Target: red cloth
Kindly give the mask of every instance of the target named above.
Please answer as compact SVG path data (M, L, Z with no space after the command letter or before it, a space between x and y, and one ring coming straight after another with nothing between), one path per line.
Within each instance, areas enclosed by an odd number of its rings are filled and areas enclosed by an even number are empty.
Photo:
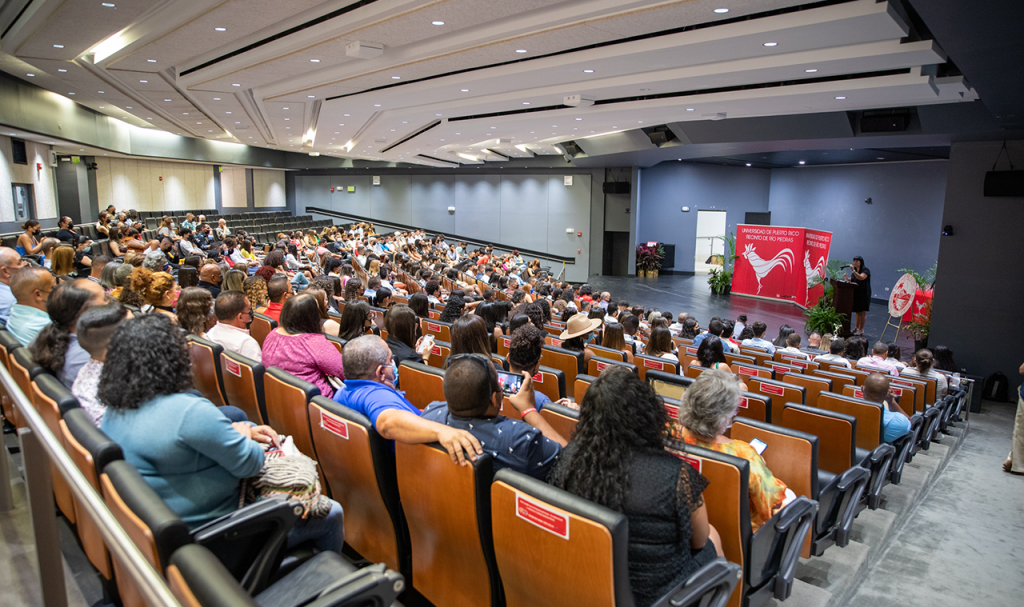
M280 324L280 317L281 311L283 307L283 303L280 304L271 302L268 305L264 313L264 315L268 316L272 318Z

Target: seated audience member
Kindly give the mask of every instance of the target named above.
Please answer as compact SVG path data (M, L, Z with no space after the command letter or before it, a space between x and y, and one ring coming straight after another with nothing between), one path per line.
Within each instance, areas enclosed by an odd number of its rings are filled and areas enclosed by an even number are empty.
M853 336L848 339L846 343L846 347L844 351L844 355L847 359L856 364L862 358L867 354L868 343L866 338L862 336Z
M254 276L245 280L243 284L243 290L247 299L249 300L252 313L263 313L267 305L267 290L266 281L262 278L258 276Z
M53 275L44 268L37 266L26 266L16 271L11 278L10 287L16 303L12 306L6 329L24 346L28 346L51 320L46 311L49 297L56 285Z
M128 318L130 313L118 301L109 304L93 306L84 311L77 320L76 328L80 343L89 355L89 360L81 367L71 388L72 393L97 427L101 425L106 406L98 400L97 392L107 350L111 337L118 327Z
M822 335L816 331L812 331L808 336L808 340L807 347L802 349L804 352L813 355L823 354L827 351L822 347Z
M390 308L393 305L394 301L391 290L385 287L380 287L376 292L372 300L374 307L386 309Z
M724 347L721 338L715 336L711 336L703 340L698 348L697 355L697 360L690 365L698 365L710 369L718 369L731 372L731 369L726 360L724 354ZM681 374L684 374L684 370L680 368Z
M732 338L740 342L740 336L747 325L748 320L747 315L743 314L739 314L737 318L734 325L733 329Z
M644 350L644 344L637 335L640 327L639 319L636 315L628 314L623 318L623 313L620 312L619 316L621 325L623 329L623 336L627 345L634 354L642 354Z
M810 355L804 352L800 349L801 341L801 336L796 333L790 333L786 339L786 347L782 348L782 351L794 355L803 359L810 360Z
M871 356L866 356L858 360L857 364L869 367L876 369L880 369L891 375L895 376L899 375L899 371L897 367L886 361L888 354L888 346L882 342L877 342L872 346Z
M494 473L506 467L541 480L545 480L559 453L567 442L536 410L531 374L523 373L524 380L519 392L508 399L523 423L499 414L504 395L490 358L477 354L454 356L444 378L444 393L446 402L433 402L421 413L424 419L471 432L494 458Z
M264 452L259 443L279 445L279 437L272 428L241 422L233 423L207 399L187 392L192 386L191 365L183 334L177 330L166 316L153 314L124 322L113 335L99 384L98 398L108 406L100 428L123 448L125 460L134 466L169 507L193 529L239 509L240 480L256 475L264 464ZM340 505L333 501L327 517L300 519L289 534L289 546L314 539L316 549L341 552L344 537L343 516ZM140 360L151 361L140 366Z
M927 349L921 349L916 352L910 365L900 372L901 376L912 377L926 377L936 380L936 402L944 398L948 390L948 382L945 375L934 370L934 360L933 353Z
M4 324L8 321L11 310L16 301L10 287L11 280L15 272L26 265L26 261L22 260L15 250L7 247L0 247L0 323Z
M650 386L627 369L614 367L605 371L588 389L582 403L579 422L571 442L563 451L549 478L550 484L583 498L626 515L629 525L628 565L630 586L637 607L647 607L721 553L718 533L709 525L707 510L701 495L708 483L696 470L664 449L663 436L668 417L661 400Z
M632 347L627 344L625 340L622 325L616 322L612 322L604 325L602 333L602 338L601 345L604 347L625 352L629 356L628 360L632 360Z
M453 462L464 465L483 453L480 442L468 432L422 419L420 410L406 400L402 393L395 390L395 368L390 349L380 337L373 335L364 335L349 341L343 348L344 364L348 374L343 386L339 388L333 400L367 417L375 429L383 438L411 444L438 442L449 453Z
M817 362L824 361L842 364L848 368L852 368L852 363L843 356L846 346L846 342L841 338L836 338L831 341L828 354L819 355L813 359Z
M890 390L890 382L887 376L881 373L871 373L865 380L863 387L863 398L868 401L882 404L883 441L890 443L905 435L911 430L911 422L906 414L896 401Z
M346 303L339 324L339 337L346 340L351 340L371 332L379 336L379 331L374 322L376 312L370 309L369 303L358 301Z
M667 360L678 362L678 354L672 341L670 329L660 326L653 329L648 343L645 350L645 354L649 356L663 358Z
M47 311L51 322L43 328L29 347L33 359L68 388L71 388L81 368L90 358L89 353L80 345L76 323L82 312L92 306L103 305L106 301L106 294L98 284L84 279L78 279L63 282L53 290L47 303Z
M317 386L324 397L331 398L334 393L329 376L343 381L345 377L341 354L322 332L319 314L319 305L314 295L302 293L288 299L282 308L279 327L268 334L264 341L262 349L262 361L265 366L275 366Z
M405 360L418 363L427 363L431 354L430 349L422 347L424 339L420 332L420 326L419 319L409 306L403 304L399 304L392 307L385 316L385 327L388 333L388 337L385 341L391 351L396 368Z
M221 291L244 291L244 282L247 277L247 273L245 271L237 269L232 269L225 274L221 287ZM215 294L213 298L217 298Z
M408 305L416 315L419 318L429 318L429 302L427 297L423 292L413 294L410 298Z
M764 339L764 335L768 326L763 321L755 321L752 326L754 337L742 341L742 346L750 346L766 350L769 354L774 355L776 349L773 343Z
M217 298L214 305L214 314L218 323L207 331L207 338L220 345L225 349L236 353L258 362L262 362L262 352L258 342L250 335L249 328L253 319L252 307L247 297L243 293L235 291L223 291Z
M131 291L138 293L152 312L168 316L174 322L178 322L174 309L180 294L180 289L172 275L165 272L153 272L145 268L140 267L132 269L131 278Z
M902 373L903 369L907 367L906 363L901 361L901 352L899 346L894 342L889 342L887 345L888 349L887 353L886 362L896 367L898 371Z
M789 335L793 334L795 330L788 324L785 324L780 327L779 335L773 343L776 347L785 348L787 345L787 339Z
M372 301L373 301L376 296L377 290L381 288L381 282L379 276L371 274L368 279L366 290L361 295Z
M490 358L491 350L491 341L487 329L486 322L478 315L467 315L457 318L450 328L451 342L449 361L456 355L474 353Z
M348 303L353 303L361 300L359 298L363 291L363 284L361 280L353 276L347 282L344 286L343 299Z
M279 322L283 307L287 300L294 295L292 285L288 278L285 274L275 274L267 284L267 290L268 304L263 314Z
M678 424L673 425L671 432L673 437L687 443L745 459L750 462L749 486L748 494L752 532L755 532L779 510L796 496L781 481L774 477L757 451L748 443L726 437L724 433L731 425L738 411L741 397L741 384L736 376L725 371L712 370L703 372L683 394L682 404L678 414Z
M699 333L699 322L694 318L688 316L682 320L682 327L679 331L678 335L680 338L694 340Z
M565 340L560 347L570 351L584 353L584 369L593 355L593 351L586 349L586 345L593 339L594 331L600 328L602 319L591 319L585 314L573 314L567 321L566 329L559 335L559 339ZM637 340L637 344L641 343Z
M188 333L203 338L207 338L207 331L215 324L215 318L213 314L214 300L209 291L200 287L190 287L182 290L176 305L176 313L179 326Z
M934 369L953 373L960 372L954 361L952 352L947 346L941 345L937 345L932 350L934 361Z
M441 312L439 320L444 322L453 323L462 316L464 309L466 305L464 293L460 290L455 290L450 294L444 309Z
M530 322L512 331L508 356L509 372L519 374L528 373L532 378L539 370L546 332L539 329ZM551 402L550 397L538 390L534 390L534 406L538 411ZM567 398L561 398L556 404L578 409L578 406Z

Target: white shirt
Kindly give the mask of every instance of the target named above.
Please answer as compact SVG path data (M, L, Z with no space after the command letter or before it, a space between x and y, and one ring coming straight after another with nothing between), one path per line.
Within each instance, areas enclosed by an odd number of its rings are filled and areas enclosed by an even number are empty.
M841 355L835 354L826 354L817 356L814 360L817 361L823 361L840 363L844 365L848 368L852 368L851 362L845 358Z
M251 337L248 330L224 323L219 322L207 332L207 338L227 349L258 362L262 362L262 352L257 341Z
M229 257L234 263L239 264L246 264L248 260L242 255L240 249L236 248L230 252Z
M788 346L784 348L783 347L782 351L788 353L794 354L804 359L808 360L811 358L808 354L803 352L797 348Z

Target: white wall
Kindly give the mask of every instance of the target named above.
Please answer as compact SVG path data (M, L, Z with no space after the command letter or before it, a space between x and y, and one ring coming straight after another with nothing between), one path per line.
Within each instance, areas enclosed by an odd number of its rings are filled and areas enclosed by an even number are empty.
M241 168L226 168L226 166L220 174L222 208L229 208L240 207L244 209L247 205L246 182L246 170Z
M13 192L12 183L23 183L32 184L35 203L35 219L53 219L57 217L56 191L53 170L49 166L49 146L28 141L26 143L27 165L16 164L12 163L12 146L10 137L0 136L0 222L14 222ZM37 163L42 163L42 171L36 170Z
M214 168L209 165L130 159L97 157L97 185L99 205L101 209L113 204L117 209L128 208L144 211L207 209L216 207L215 196Z
M254 204L255 208L270 207L286 207L285 173L282 171L253 169L253 182Z

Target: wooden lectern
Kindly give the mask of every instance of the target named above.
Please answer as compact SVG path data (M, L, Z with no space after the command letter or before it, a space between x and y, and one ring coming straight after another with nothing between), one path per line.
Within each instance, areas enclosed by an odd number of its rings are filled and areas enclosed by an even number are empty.
M830 282L833 289L833 305L838 313L845 315L845 321L841 324L839 337L846 339L852 335L850 328L851 324L855 285L853 282L832 279Z

